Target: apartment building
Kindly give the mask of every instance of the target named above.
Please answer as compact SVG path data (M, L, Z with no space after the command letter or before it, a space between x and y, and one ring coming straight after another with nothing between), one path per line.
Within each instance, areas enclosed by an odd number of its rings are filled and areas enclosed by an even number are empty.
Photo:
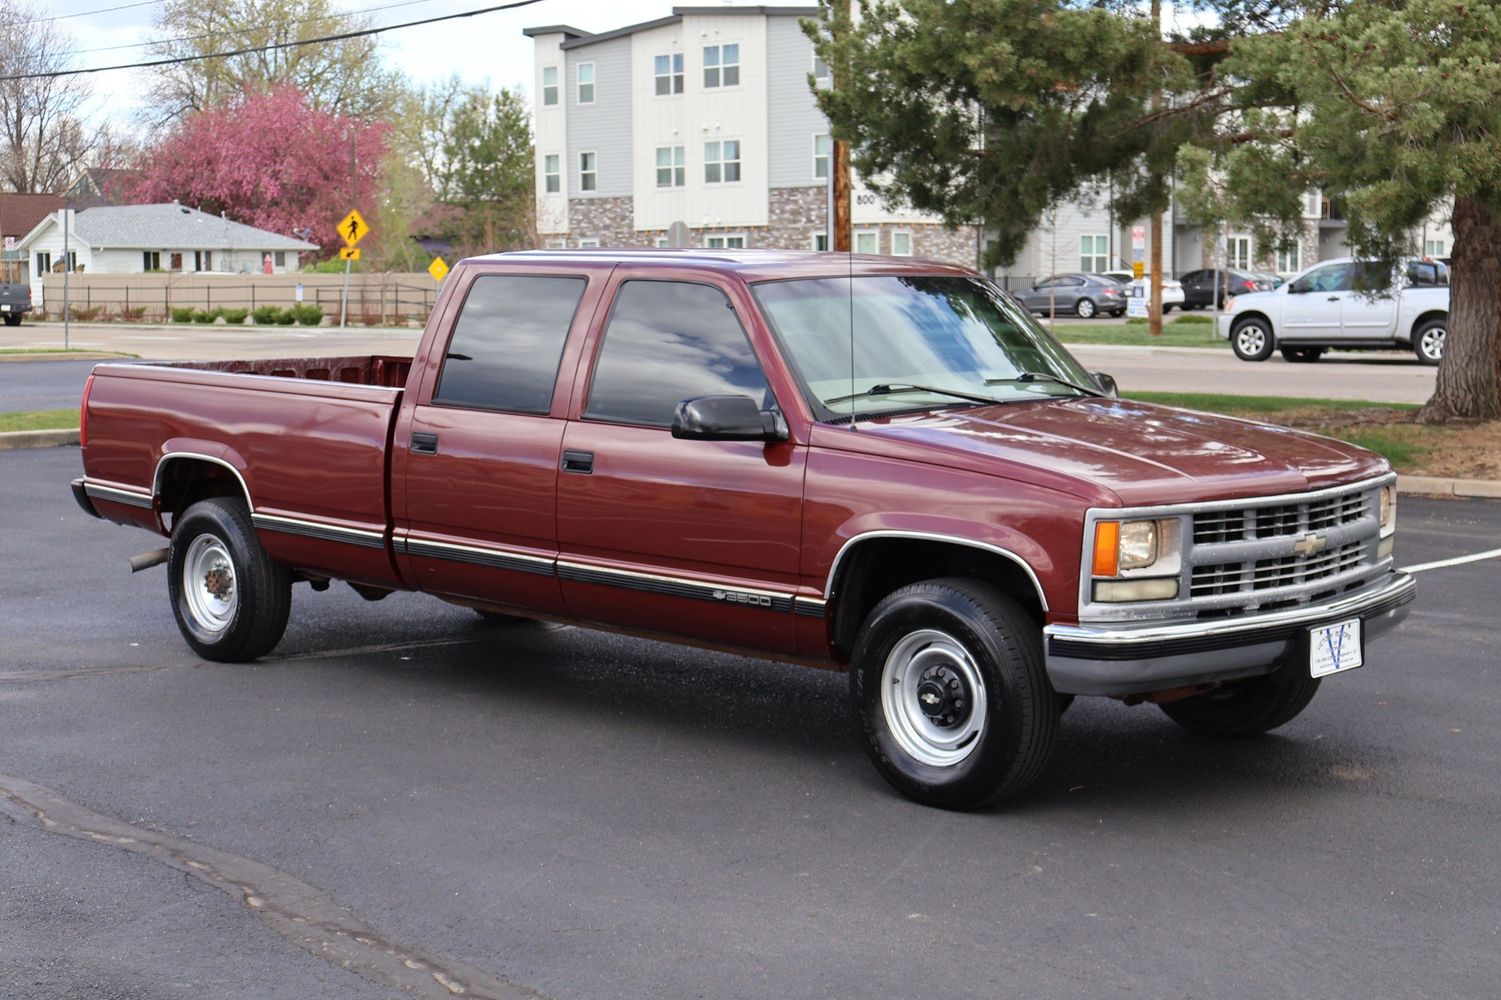
M671 16L595 34L560 24L524 30L535 42L534 105L538 230L547 247L666 246L685 229L687 245L718 248L826 249L831 148L828 122L818 108L808 80L828 81L828 72L801 29L800 19L819 15L818 7L718 6L673 8ZM945 229L935 217L908 210L890 210L856 179L852 202L853 241L856 252L930 257L974 266L979 247L976 228Z

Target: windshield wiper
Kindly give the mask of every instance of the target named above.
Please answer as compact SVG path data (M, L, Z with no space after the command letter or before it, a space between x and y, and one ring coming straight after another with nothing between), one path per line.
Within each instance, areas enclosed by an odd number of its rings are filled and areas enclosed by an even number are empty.
M1050 382L1067 386L1087 395L1102 398L1108 398L1107 394L1097 389L1088 388L1050 373L1028 371L1015 377L986 379L984 384L988 386L993 385L1026 385L1041 382Z
M926 392L986 404L998 404L999 400L989 396L957 390L910 383L878 383L861 392L823 400L823 405L828 406L857 399L910 392Z

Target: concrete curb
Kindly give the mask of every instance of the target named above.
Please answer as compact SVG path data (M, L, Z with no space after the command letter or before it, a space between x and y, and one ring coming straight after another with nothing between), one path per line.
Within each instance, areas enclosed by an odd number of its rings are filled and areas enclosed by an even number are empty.
M41 430L0 433L0 451L67 446L77 446L80 442L80 431L76 428L63 430Z
M1399 476L1398 485L1399 494L1410 495L1451 496L1461 498L1501 498L1501 481L1469 480L1434 477Z

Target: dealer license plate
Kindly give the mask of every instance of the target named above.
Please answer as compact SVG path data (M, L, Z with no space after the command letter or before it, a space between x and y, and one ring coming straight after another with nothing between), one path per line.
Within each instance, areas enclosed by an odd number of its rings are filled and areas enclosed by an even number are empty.
M1363 665L1363 655L1361 629L1362 621L1358 619L1311 628L1309 634L1310 670L1311 676L1316 678L1357 668Z

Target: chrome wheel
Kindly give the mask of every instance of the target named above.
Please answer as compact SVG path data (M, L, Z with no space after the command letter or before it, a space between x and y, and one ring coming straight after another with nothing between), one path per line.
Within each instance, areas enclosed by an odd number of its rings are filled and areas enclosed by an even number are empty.
M1446 326L1430 326L1422 332L1419 341L1419 350L1425 360L1437 362L1442 359L1446 335Z
M1094 303L1088 298L1079 301L1076 307L1077 315L1081 318L1087 319L1093 317L1096 311Z
M231 623L238 607L239 596L234 566L229 552L221 540L209 533L194 538L183 561L181 585L187 608L196 626L210 633L222 633Z
M939 630L925 629L912 632L897 642L884 661L880 700L885 719L898 746L915 760L936 767L949 767L964 761L978 747L987 714L986 688L974 659L961 643Z
M1236 336L1236 342L1241 354L1247 356L1261 355L1266 345L1266 339L1264 331L1260 327L1253 325L1246 325L1239 330Z

